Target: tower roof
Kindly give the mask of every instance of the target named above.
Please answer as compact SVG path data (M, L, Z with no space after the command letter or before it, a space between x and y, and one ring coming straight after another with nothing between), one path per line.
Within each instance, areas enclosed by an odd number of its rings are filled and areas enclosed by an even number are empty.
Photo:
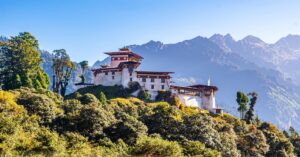
M143 59L143 57L139 55L134 53L128 48L123 48L119 49L119 51L107 52L104 53L111 56L118 55L129 55L129 57L135 57L133 58Z

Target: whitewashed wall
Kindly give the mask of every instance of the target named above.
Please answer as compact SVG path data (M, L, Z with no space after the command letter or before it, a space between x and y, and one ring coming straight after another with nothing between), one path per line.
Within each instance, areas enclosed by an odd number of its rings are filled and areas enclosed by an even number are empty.
M186 106L197 107L203 107L201 106L202 102L202 99L198 96L193 96L189 95L179 94L178 96L182 103L183 102Z
M108 75L105 75L105 73L98 73L94 80L94 84L96 85L111 86L117 85L121 85L122 76L122 72L116 72L114 73L116 74L112 75L112 72L108 72ZM114 77L114 79L112 79L112 77L113 75Z

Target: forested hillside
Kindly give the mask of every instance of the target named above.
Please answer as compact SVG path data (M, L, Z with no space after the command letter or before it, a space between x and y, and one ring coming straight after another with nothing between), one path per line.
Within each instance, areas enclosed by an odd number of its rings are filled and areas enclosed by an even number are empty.
M73 93L68 94L65 89L72 84L71 78L74 77L75 65L79 66L80 84L85 84L85 76L88 65L86 61L74 64L64 49L55 50L51 56L53 60L45 60L44 64L51 65L53 72L52 87L53 92L49 90L50 80L44 70L51 70L41 68L42 58L39 52L38 41L29 32L24 32L7 40L0 41L0 150L1 156L101 156L105 157L144 156L167 156L171 157L192 156L217 157L221 156L228 157L256 157L260 156L275 157L291 157L300 155L300 137L293 127L283 132L271 123L261 121L255 114L255 103L260 97L254 92L247 95L239 90L236 95L236 108L241 114L241 119L227 113L216 115L200 108L194 108L188 107L181 103L179 98L171 95L170 91L160 91L155 101L150 101L147 92L141 90L140 84L132 82L127 89L120 86L91 86L80 89ZM132 97L131 93L140 90L137 97Z
M203 156L207 157L224 156L232 157L239 156L281 156L291 157L299 153L299 136L292 128L290 134L284 133L272 124L256 120L254 124L249 124L229 114L219 115L213 115L204 110L181 106L180 102L169 103L165 102L145 102L134 97L116 98L112 95L107 101L104 93L120 92L127 96L122 88L115 87L112 89L100 87L86 88L71 95L66 99L50 91L42 89L38 90L27 88L5 91L0 91L0 121L1 155L8 156L34 156L38 155L47 156L141 156ZM99 94L93 95L98 88L103 90Z

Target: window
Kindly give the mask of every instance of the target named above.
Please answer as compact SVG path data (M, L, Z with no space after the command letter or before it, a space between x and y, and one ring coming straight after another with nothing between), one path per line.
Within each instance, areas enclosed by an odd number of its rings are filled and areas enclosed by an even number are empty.
M161 83L165 83L165 79L163 77L161 80Z
M162 84L161 89L164 90L165 86L164 88L164 84L163 86Z
M134 79L130 78L130 82L134 81L132 80Z
M108 72L105 72L105 75L108 75Z
M132 76L132 73L130 73L130 76Z
M113 70L112 75L115 75L115 72Z
M151 89L154 89L154 85L151 85Z
M146 78L144 78L146 77L142 78L142 82L146 82Z
M151 82L154 82L154 78L151 78Z
M112 80L113 79L116 77L112 76Z

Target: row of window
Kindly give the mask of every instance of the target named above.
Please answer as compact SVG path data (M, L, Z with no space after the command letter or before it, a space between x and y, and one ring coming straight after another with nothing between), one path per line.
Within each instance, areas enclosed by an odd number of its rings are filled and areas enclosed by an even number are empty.
M164 90L165 88L165 86L163 85L161 85L161 90ZM151 85L151 89L154 89L155 86L153 85Z
M161 90L164 90L165 88L165 86L163 85L161 85ZM151 89L154 89L155 86L153 85L151 85ZM132 80L134 79L130 78L130 82L134 81ZM112 79L115 79L114 75L113 77L112 75Z
M127 57L113 57L112 60L127 60Z
M130 78L130 82L134 81L132 80L134 79ZM113 81L115 78L113 75L112 77Z
M167 81L163 78L161 78L161 83L165 83ZM151 77L150 82L154 82L155 80L155 78L152 78ZM142 78L142 82L146 82L146 78Z
M115 75L115 71L112 71L112 75ZM105 72L105 75L108 75L108 72ZM132 73L130 73L130 76L132 76Z

